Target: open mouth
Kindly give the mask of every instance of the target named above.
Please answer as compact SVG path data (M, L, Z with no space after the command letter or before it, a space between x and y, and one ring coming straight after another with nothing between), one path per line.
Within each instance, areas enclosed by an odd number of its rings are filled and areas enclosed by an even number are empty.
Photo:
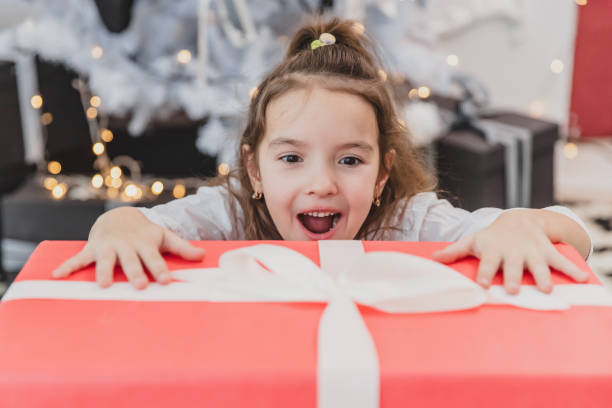
M298 214L298 218L304 227L313 234L324 234L334 229L341 217L341 213L329 212L306 212Z

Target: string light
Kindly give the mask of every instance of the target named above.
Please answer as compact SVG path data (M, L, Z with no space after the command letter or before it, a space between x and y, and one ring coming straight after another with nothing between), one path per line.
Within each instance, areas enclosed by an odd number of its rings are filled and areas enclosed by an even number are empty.
M222 175L228 175L230 171L230 167L229 164L225 163L221 163L218 167L218 173Z
M112 178L111 183L111 187L119 189L123 183L122 179L120 178Z
M92 150L94 154L99 156L100 155L104 153L105 149L104 144L100 142L96 142L92 147Z
M573 159L577 156L578 152L578 147L575 143L569 142L567 143L566 143L563 150L565 157L569 159Z
M418 90L414 88L409 91L408 95L410 99L416 99L418 96Z
M33 95L30 100L31 105L34 109L38 109L42 107L43 101L43 99L41 95L37 94L35 95Z
M429 97L430 95L430 90L429 88L425 86L420 86L422 87L419 87L417 92L419 97L424 99Z
M186 64L190 62L192 58L192 55L190 51L185 49L183 49L178 52L176 57L178 62L182 64Z
M176 198L180 198L184 197L186 193L186 189L184 185L182 184L176 184L173 189L173 196Z
M122 173L122 171L120 167L118 166L113 166L110 170L110 175L111 177L116 179L121 177Z
M100 174L96 174L92 177L91 181L91 185L95 188L97 189L101 188L104 182L104 178Z
M98 107L101 105L101 98L98 96L92 96L90 99L90 105L97 108Z
M46 177L43 182L44 188L51 191L58 183L58 181L53 177Z
M406 122L403 120L399 118L397 120L400 126L404 127L406 126Z
M46 126L50 125L53 121L53 116L50 112L46 112L41 115L41 123Z
M52 196L56 199L60 199L64 197L67 191L67 187L65 183L60 183L55 186L51 191Z
M92 58L97 59L101 58L102 57L104 52L103 48L98 45L94 45L91 49L91 54Z
M88 107L86 111L86 116L90 119L94 119L96 118L98 114L98 110L94 107Z
M380 69L378 70L378 74L380 78L383 82L386 82L388 76L386 72L384 70Z
M116 198L118 196L119 192L119 190L115 188L111 187L106 190L107 196L112 199Z
M258 94L258 92L259 92L257 87L255 87L250 90L249 95L250 99L254 99Z
M113 179L110 175L106 175L106 177L104 179L104 183L107 187L111 187L112 185Z
M362 35L365 31L365 27L362 23L358 22L354 22L352 26L353 29L358 35Z
M142 192L140 188L137 186L133 184L128 184L130 185L127 185L124 191L125 194L128 198L133 200L138 199L142 196Z
M534 118L539 118L543 116L545 110L545 106L543 102L539 100L535 100L530 103L529 110L529 115Z
M449 54L446 59L448 65L451 66L457 66L459 62L459 59L457 55L453 54Z
M60 173L62 168L61 164L57 161L50 161L47 166L49 174L50 173L56 175Z
M103 141L109 143L107 142L111 142L113 140L114 136L111 130L107 129L103 129L100 133L100 136Z
M151 186L151 191L154 195L158 195L162 193L164 188L164 186L162 182L158 180L154 182L153 182Z
M555 59L551 62L550 67L551 73L558 74L562 73L564 69L564 65L562 61L559 59Z
M587 5L588 1L586 0L576 0L576 4L580 6L584 6Z

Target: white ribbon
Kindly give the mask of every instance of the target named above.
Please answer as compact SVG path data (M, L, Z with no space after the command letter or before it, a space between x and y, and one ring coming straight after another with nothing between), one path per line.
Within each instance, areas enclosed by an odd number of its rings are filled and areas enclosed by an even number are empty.
M99 288L94 282L56 281L16 281L6 293L2 301L38 298L100 300L178 301L251 302L328 302L319 323L317 375L318 406L322 408L345 406L360 408L374 408L379 406L379 365L375 345L355 303L365 305L390 313L419 313L470 309L483 304L506 304L537 310L562 310L574 305L612 306L612 297L602 285L557 285L551 295L546 295L529 286L522 287L519 295L507 295L501 286L484 289L463 275L444 265L427 259L396 252L364 252L360 241L319 241L320 268L300 253L282 246L263 244L228 251L220 257L219 268L181 270L172 272L173 276L182 281L166 285L151 284L146 290L136 290L128 283L116 283L108 289Z

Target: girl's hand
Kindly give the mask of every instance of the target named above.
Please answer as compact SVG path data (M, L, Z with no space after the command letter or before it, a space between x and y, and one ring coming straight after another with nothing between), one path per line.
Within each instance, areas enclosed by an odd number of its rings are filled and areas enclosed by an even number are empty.
M201 260L204 255L204 250L193 246L174 233L151 222L137 209L130 207L122 207L112 210L100 216L92 227L87 244L78 254L69 259L51 273L56 278L63 278L95 262L96 266L96 281L102 287L108 287L112 284L114 268L116 263L120 264L128 280L134 287L141 289L145 288L149 281L144 270L145 266L158 283L166 284L170 282L171 278L161 253L168 252L175 254L185 259L194 261Z
M440 251L434 253L434 260L445 263L450 263L467 256L472 255L480 259L477 277L477 282L484 287L489 287L498 269L503 268L504 287L509 294L518 294L524 269L528 269L534 277L538 289L549 294L552 290L550 266L580 282L588 280L589 275L574 264L555 249L553 242L569 242L574 244L575 240L565 239L564 234L578 233L574 230L577 226L588 241L588 237L582 228L568 217L545 210L516 209L502 213L489 227L463 238ZM568 224L562 226L570 228L566 231L558 227L559 222ZM582 248L584 237L578 236L582 239L579 243Z

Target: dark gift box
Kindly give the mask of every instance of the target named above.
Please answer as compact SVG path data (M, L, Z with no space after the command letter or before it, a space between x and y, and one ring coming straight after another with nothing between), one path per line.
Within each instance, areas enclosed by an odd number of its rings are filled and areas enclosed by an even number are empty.
M448 193L448 199L455 204L469 210L490 206L504 208L517 206L540 208L554 204L553 189L553 160L554 146L559 134L558 124L513 113L497 113L473 121L473 127L485 129L485 136L469 130L453 131L436 142L438 176L441 190ZM508 143L508 138L513 138L507 133L508 129L527 136L526 140L518 140ZM490 135L496 132L500 134Z

